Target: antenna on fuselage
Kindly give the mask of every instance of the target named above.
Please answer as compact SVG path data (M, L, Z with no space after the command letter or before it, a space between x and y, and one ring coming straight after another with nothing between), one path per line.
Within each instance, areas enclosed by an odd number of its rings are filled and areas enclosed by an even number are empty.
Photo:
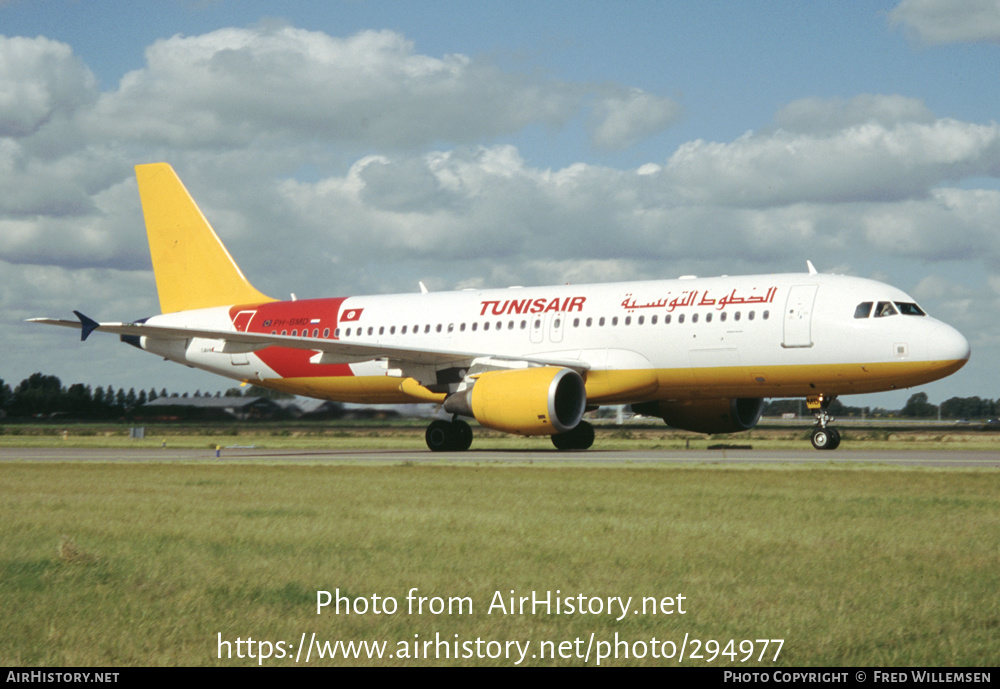
M817 274L817 271L813 265L810 260L807 260L807 265L808 271L810 275L814 275Z

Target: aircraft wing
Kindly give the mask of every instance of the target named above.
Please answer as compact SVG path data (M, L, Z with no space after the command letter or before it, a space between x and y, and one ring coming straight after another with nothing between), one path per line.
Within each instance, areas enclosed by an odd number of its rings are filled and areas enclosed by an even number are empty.
M138 322L129 323L117 322L99 323L74 310L80 321L46 318L33 318L29 322L81 329L81 340L85 340L95 330L131 337L147 337L161 339L203 338L222 341L218 351L226 353L247 353L271 347L282 347L316 352L317 362L326 364L353 363L378 359L391 359L396 361L423 365L466 364L476 359L487 358L569 368L581 373L589 369L589 365L582 361L505 355L487 351L479 352L430 349L295 336L154 325Z

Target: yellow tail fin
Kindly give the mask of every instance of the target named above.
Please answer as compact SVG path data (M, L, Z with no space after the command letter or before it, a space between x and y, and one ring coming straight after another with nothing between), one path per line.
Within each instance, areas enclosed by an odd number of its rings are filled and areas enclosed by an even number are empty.
M259 303L274 301L254 288L244 276L170 165L163 163L136 165L137 178L161 309L164 313L226 305Z

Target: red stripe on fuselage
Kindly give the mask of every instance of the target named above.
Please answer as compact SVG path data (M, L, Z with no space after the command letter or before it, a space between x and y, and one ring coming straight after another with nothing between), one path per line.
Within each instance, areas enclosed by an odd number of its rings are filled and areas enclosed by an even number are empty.
M334 339L342 304L346 297L275 302L256 305L230 307L230 317L237 330L245 332L324 338L324 331L329 335L325 339ZM352 372L348 364L312 364L309 360L316 352L274 346L256 352L257 356L269 367L283 378L352 376Z

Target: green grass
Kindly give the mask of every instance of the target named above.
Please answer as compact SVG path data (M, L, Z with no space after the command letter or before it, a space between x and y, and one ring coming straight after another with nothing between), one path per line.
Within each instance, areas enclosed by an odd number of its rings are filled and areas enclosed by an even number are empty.
M527 664L582 665L582 659L531 659L540 642L581 639L683 640L784 638L777 665L996 665L1000 619L1000 474L994 471L798 468L544 468L540 466L342 466L316 464L0 464L0 606L0 665L237 665L257 661L217 658L218 636L297 644L303 632L324 640L377 639L391 642L442 639L532 640ZM564 596L685 596L686 615L629 615L620 622L607 615L489 615L486 611L497 590L504 596L559 590ZM394 597L401 608L395 615L315 613L317 589L359 598ZM406 614L406 592L415 586L424 597L471 597L472 615ZM328 664L514 664L504 659L340 661ZM609 665L672 663L648 657L609 661ZM288 658L267 665L293 665Z

